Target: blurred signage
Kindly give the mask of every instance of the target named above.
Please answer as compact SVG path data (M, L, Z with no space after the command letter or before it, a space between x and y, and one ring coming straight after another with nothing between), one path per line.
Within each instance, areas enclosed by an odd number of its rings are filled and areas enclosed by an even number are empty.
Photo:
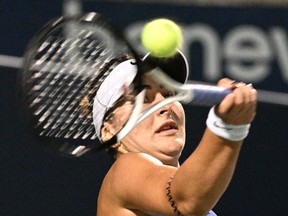
M140 43L141 28L145 22L154 18L163 17L172 18L181 24L184 33L185 43L182 51L185 53L190 64L190 79L194 80L210 82L215 82L222 77L228 77L232 79L253 83L257 88L288 93L288 8L258 7L209 7L179 6L160 4L126 4L114 3L112 8L111 4L103 3L96 6L97 10L122 25L125 30L127 36L138 49L143 52Z
M278 26L273 26L267 32L256 25L235 25L228 31L223 34L216 28L206 23L199 23L183 24L182 26L185 38L185 43L182 49L190 63L190 71L192 78L196 76L201 77L203 80L213 82L226 75L233 79L259 84L274 75L279 76L284 84L288 85L288 48L287 31L284 27ZM127 37L133 42L134 46L142 52L144 52L140 44L140 38L141 30L143 26L144 22L139 22L129 25L126 29ZM202 61L202 65L194 61L195 54L201 56ZM273 69L273 64L276 64L278 70ZM194 47L193 44L199 44Z

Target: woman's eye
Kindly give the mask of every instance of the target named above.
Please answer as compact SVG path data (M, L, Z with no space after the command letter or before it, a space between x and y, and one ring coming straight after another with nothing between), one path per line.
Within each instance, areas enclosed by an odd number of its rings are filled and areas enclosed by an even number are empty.
M175 95L175 92L169 91L165 92L164 92L163 96L166 98L170 97Z

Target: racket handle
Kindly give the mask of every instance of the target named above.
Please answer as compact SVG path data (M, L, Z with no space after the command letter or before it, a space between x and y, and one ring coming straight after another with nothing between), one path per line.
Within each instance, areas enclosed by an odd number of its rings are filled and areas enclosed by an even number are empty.
M192 94L192 98L190 102L190 104L194 105L205 106L213 106L219 104L226 96L232 92L231 90L222 88L220 87L214 86L200 85L196 85L196 87L193 87Z

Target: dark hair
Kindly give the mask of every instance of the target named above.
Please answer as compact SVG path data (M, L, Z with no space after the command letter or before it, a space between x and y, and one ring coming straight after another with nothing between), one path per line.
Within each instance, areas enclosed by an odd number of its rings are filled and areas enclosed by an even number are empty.
M133 57L129 55L125 55L117 58L114 58L107 62L103 68L101 69L96 77L88 83L87 87L83 94L82 100L80 102L80 106L82 111L88 118L92 118L93 105L96 94L100 86L106 78L116 66L122 62L132 58ZM113 145L115 146L111 146L106 149L107 153L110 155L112 160L116 160L117 158L117 149L120 145Z

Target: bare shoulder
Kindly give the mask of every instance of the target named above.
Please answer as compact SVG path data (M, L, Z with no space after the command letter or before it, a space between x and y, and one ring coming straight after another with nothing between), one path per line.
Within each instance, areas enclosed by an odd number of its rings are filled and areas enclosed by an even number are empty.
M128 179L131 183L131 181L136 178L145 178L145 174L146 175L161 167L165 166L161 161L147 154L143 153L128 153L120 156L115 162L107 174L107 177L111 177L113 182L116 181L118 186L121 181L127 182Z
M118 214L121 209L154 209L159 207L166 200L165 187L170 176L174 175L176 168L164 165L161 161L145 153L126 153L128 154L121 155L112 166L105 178L102 185L98 199L98 207L105 206L109 203L110 211L114 208Z

